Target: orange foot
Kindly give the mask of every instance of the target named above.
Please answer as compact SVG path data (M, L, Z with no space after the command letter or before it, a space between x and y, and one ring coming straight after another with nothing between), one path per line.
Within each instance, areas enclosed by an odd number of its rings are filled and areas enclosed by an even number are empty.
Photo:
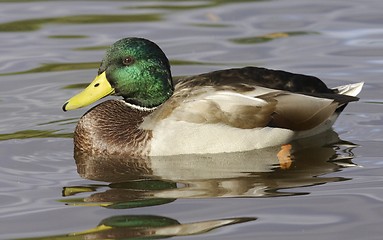
M281 149L278 153L277 155L279 162L281 170L282 169L289 169L292 163L291 152L292 146L291 144L281 145Z

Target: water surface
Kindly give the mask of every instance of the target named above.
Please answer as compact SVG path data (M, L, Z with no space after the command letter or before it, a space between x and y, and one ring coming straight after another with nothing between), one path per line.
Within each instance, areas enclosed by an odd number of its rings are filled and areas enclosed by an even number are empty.
M383 219L383 155L381 150L383 137L383 100L382 96L383 48L383 22L381 1L283 1L211 1L0 1L0 53L0 157L0 239L31 238L46 239L131 238L140 236L164 238L174 236L185 239L381 239ZM64 113L61 109L62 103L93 79L106 47L121 38L129 36L145 37L159 44L171 61L173 75L190 75L225 68L252 65L318 76L332 87L353 82L366 81L360 101L349 105L334 126L334 131L315 138L294 143L294 162L282 165L275 157L279 149L274 148L243 153L199 156L137 159L90 159L85 156L76 162L73 156L72 134L78 118L86 111L81 110Z

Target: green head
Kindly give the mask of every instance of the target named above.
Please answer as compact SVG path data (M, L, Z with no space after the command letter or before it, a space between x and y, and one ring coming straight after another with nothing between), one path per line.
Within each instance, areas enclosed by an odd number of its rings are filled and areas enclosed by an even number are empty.
M97 76L93 82L81 93L70 99L63 107L64 110L70 110L85 106L109 94L113 94L121 96L128 102L135 105L148 108L158 106L168 99L172 94L174 90L170 69L170 65L168 60L163 51L154 43L148 40L141 38L125 38L116 42L108 49L104 58L101 63Z

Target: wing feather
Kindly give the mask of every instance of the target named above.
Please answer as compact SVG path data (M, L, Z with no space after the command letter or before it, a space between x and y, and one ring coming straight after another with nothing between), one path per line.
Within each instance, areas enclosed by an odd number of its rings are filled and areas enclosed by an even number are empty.
M182 103L179 107L174 110L171 116L174 120L205 124L214 123L226 124L233 127L246 129L250 128L263 127L268 124L275 109L276 102L268 102L264 100L247 96L242 94L226 91L219 91L201 96L201 99L196 99Z
M331 99L320 98L299 94L286 93L280 92L282 93L273 94L272 98L278 102L275 111L272 116L272 120L270 121L269 126L289 129L299 131L304 130L308 130L317 126L331 117L339 106L340 104ZM271 96L264 96L267 100Z
M188 92L187 97L183 94L177 95L170 99L156 111L147 117L141 127L145 129L153 129L156 124L163 119L200 124L224 124L232 127L246 129L258 128L267 126L295 130L295 131L308 130L319 125L331 117L339 106L337 102L332 99L321 98L317 97L277 90L261 88L245 92L240 93L229 90L212 91L211 87L200 87L198 91Z

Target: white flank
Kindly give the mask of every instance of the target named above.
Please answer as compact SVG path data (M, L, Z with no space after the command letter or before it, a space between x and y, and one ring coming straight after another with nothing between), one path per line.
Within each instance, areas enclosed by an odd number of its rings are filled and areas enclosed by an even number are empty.
M160 156L186 154L191 154L195 153L200 154L213 153L228 152L245 151L267 147L285 143L287 139L293 139L294 132L286 129L267 128L249 129L241 129L232 127L222 124L197 124L180 121L164 120L153 130L153 136L151 144L151 150L150 155L155 156Z

